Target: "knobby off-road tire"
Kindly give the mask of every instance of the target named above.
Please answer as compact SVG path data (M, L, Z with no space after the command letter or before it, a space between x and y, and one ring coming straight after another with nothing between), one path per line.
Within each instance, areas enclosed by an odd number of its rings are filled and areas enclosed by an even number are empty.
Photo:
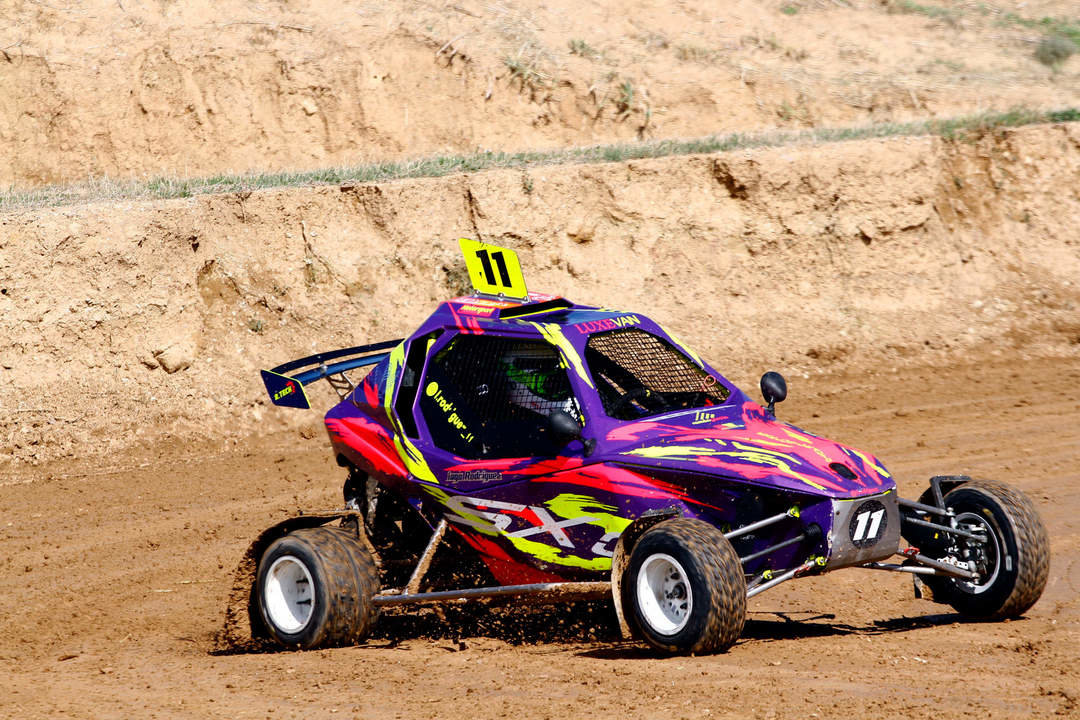
M294 531L271 544L260 559L256 583L256 600L261 617L271 637L284 646L306 649L354 644L367 636L377 615L372 599L379 587L377 569L369 550L347 528L322 526Z
M1044 590L1049 574L1050 551L1047 531L1029 498L1018 490L1000 482L979 479L970 481L956 487L944 496L946 506L953 509L962 524L981 526L988 536L983 559L983 578L974 582L937 576L925 577L924 581L931 590L935 601L948 604L963 615L977 619L996 620L1020 616L1038 600Z
M744 627L746 614L746 583L740 561L730 543L719 530L705 522L695 519L675 518L660 523L646 531L633 548L622 586L624 612L633 632L659 651L680 654L703 654L726 651L737 641Z

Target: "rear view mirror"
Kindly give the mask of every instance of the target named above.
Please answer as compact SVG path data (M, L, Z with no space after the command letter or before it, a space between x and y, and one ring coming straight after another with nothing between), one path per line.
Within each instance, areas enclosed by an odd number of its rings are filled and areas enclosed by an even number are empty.
M592 438L582 438L582 427L570 413L560 409L555 409L548 416L549 428L556 443L561 446L566 444L575 439L582 439L585 456L591 455L596 445L596 440Z
M568 442L581 436L582 426L566 411L559 409L555 409L548 415L549 426L555 439L561 444Z
M767 409L769 413L775 416L774 404L785 400L787 393L787 387L785 379L780 373L773 371L769 371L764 374L761 379L760 384L762 395L767 405Z

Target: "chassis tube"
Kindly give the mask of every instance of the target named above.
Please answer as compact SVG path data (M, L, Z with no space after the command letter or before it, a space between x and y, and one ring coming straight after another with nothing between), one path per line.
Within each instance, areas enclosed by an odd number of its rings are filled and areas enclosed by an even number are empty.
M808 533L803 533L795 537L786 540L764 549L746 556L740 558L741 563L745 564L775 551L803 541L808 537Z
M607 581L600 582L571 582L545 583L489 587L421 593L399 594L378 594L373 597L372 602L377 606L399 605L429 602L448 602L460 600L503 596L548 595L555 601L572 598L602 596L611 593L611 584Z
M869 569L881 570L904 573L926 575L943 575L946 574L934 568L918 566L907 566L891 563L872 562L858 567Z
M794 508L789 510L736 529L729 532L725 533L725 537L729 540L755 531L781 521L787 518L798 518L798 511Z
M902 523L909 523L923 527L936 530L945 533L955 535L981 543L986 543L986 539L985 535L981 535L964 530L926 521L909 516L901 515L901 519Z
M900 506L932 514L948 517L952 517L953 513L947 510L915 501L908 500L903 498L897 498L898 502Z
M408 595L415 594L419 591L420 584L424 575L428 570L447 528L447 522L444 517L439 522L405 588L404 593Z
M748 599L764 591L789 580L815 567L818 563L814 560L809 560L801 565L791 569L779 575L768 581L758 585L747 591L747 597Z
M916 561L925 566L937 569L943 574L949 575L966 579L973 579L979 576L976 573L962 569L951 564L936 560L920 554L916 554L911 557Z

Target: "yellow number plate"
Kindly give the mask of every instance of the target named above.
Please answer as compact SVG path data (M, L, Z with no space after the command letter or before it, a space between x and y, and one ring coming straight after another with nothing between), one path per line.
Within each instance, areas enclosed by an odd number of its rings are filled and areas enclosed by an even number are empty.
M473 286L481 294L504 297L523 301L528 299L526 285L516 252L508 249L460 237L459 241Z

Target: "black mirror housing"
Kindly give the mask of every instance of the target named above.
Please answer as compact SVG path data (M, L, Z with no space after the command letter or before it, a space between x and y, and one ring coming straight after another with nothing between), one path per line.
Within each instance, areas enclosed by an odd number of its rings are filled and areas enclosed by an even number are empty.
M769 413L775 415L775 403L785 401L787 394L787 387L785 379L780 373L773 371L768 371L761 377L760 384L762 395L766 403Z
M548 416L549 426L554 437L560 442L564 443L580 437L582 431L582 427L566 410L555 409Z
M596 442L593 438L582 439L582 433L582 427L574 417L564 410L555 409L548 416L549 428L553 438L560 446L578 438L582 440L586 457L590 455L595 448Z

